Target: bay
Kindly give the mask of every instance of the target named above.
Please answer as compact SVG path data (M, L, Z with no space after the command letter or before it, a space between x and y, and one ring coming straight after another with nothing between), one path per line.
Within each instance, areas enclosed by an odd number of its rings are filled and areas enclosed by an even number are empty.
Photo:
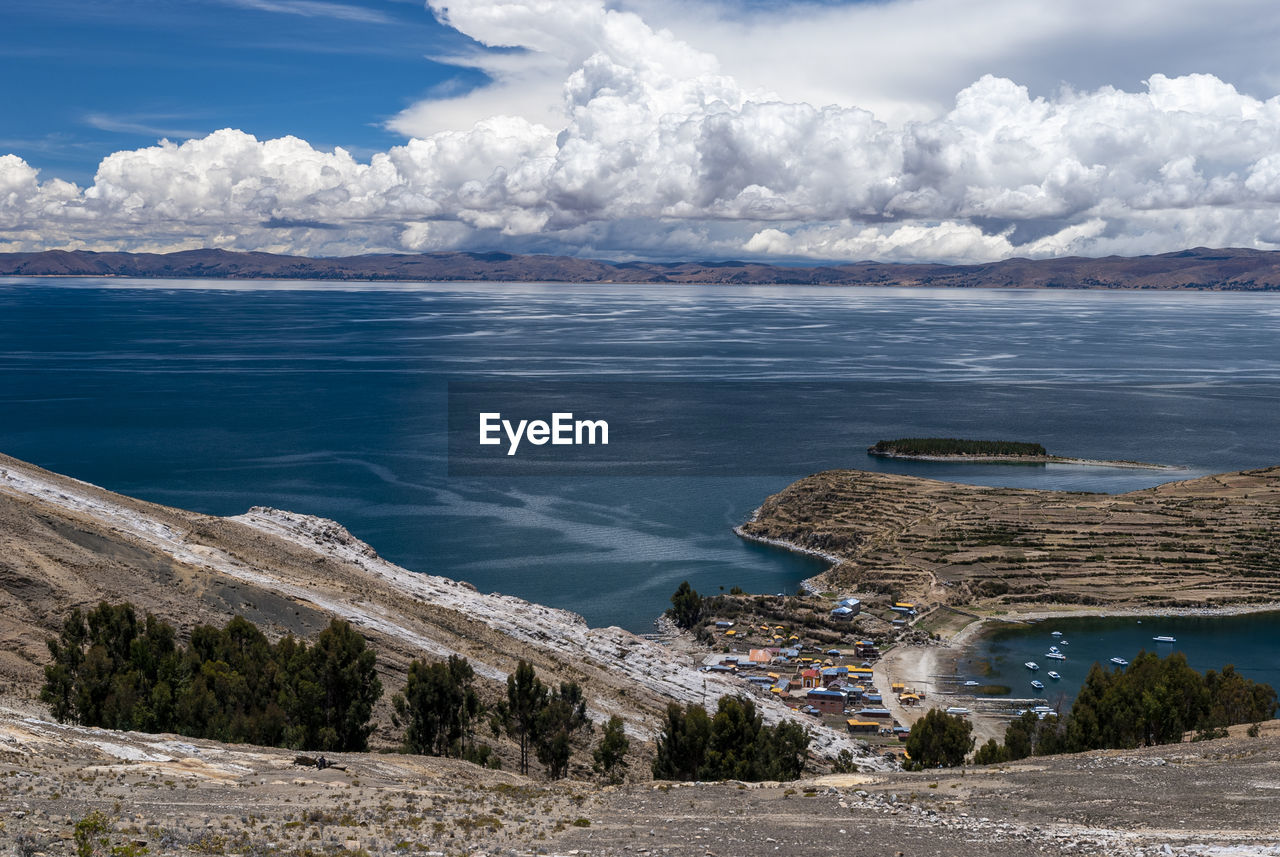
M839 466L991 485L1123 492L1169 480L1170 473L1066 466L1022 467L893 461L866 457L864 447L883 437L934 435L1032 440L1062 455L1184 464L1179 478L1280 462L1280 303L1271 295L513 284L320 284L309 282L152 281L12 278L0 282L0 451L147 500L226 516L260 503L335 519L399 564L580 612L592 623L646 630L682 579L708 594L737 585L749 591L790 591L822 566L810 558L742 542L731 533L769 493L810 472ZM699 434L706 460L729 464L729 475L449 477L445 412L448 381L495 380L707 383L742 392L756 385L817 385L807 400L759 404L752 420L725 413ZM732 474L732 463L765 456L785 436L789 472ZM762 413L779 431L760 431Z
M1112 657L1131 662L1140 651L1153 652L1164 657L1180 652L1197 671L1220 670L1228 664L1248 678L1280 688L1280 611L1226 616L1173 615L1169 616L1066 617L1027 624L998 625L969 646L957 666L962 678L1009 687L1011 698L1039 697L1063 711L1067 711L1095 662L1108 670L1124 668L1111 663ZM1067 657L1065 661L1045 658L1052 645ZM1034 678L1046 685L1043 691L1034 690L1029 684ZM1023 665L1030 660L1041 668L1033 673ZM1062 679L1048 679L1047 671L1056 671ZM1156 636L1173 637L1173 642L1155 641Z

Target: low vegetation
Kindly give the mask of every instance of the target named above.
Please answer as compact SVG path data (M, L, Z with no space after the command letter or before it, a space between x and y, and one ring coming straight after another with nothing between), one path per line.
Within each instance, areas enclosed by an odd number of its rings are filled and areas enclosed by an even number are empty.
M879 455L920 456L1024 456L1045 457L1048 453L1042 444L1010 441L971 440L951 438L903 438L894 440L881 440L868 449L870 453Z
M1008 726L1003 745L991 739L975 753L975 763L984 764L1016 760L1033 755L1048 755L1106 748L1123 749L1180 742L1186 732L1196 730L1205 737L1223 735L1227 726L1272 719L1277 709L1277 693L1271 686L1239 676L1232 666L1202 674L1190 667L1181 652L1164 658L1143 651L1123 671L1109 670L1096 663L1067 715L1060 717L1051 715L1041 720L1033 711L1024 714Z

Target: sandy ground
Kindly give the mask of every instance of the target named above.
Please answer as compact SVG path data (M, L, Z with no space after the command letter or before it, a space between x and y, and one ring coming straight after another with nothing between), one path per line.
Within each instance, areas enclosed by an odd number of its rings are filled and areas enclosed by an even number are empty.
M885 692L886 705L901 724L909 725L920 719L932 708L945 709L952 706L969 707L970 698L957 694L956 683L941 681L941 677L953 674L955 661L962 649L984 630L990 620L978 619L966 625L953 635L926 645L900 644L885 654L874 666L876 686ZM1008 722L1007 718L994 716L973 709L969 717L977 747L992 738L1002 742ZM913 689L924 689L927 697L917 706L902 706L888 690L894 682L900 682Z
M0 846L5 854L74 854L76 824L100 812L104 820L102 853L126 854L130 845L153 855L211 854L295 857L330 855L663 855L701 857L772 857L776 855L884 854L899 857L1029 857L1033 855L1130 855L1184 857L1277 857L1280 841L1275 822L1280 785L1280 721L1264 724L1262 737L1246 737L1241 727L1222 740L1125 751L1104 751L981 768L821 776L788 783L673 783L638 781L609 787L577 768L568 780L552 783L445 759L373 753L336 755L340 767L317 771L286 750L58 725L24 711L0 710Z

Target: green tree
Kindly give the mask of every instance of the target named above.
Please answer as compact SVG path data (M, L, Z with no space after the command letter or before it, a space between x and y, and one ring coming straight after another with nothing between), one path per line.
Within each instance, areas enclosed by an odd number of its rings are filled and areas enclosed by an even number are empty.
M367 749L367 740L374 728L369 722L373 708L382 691L381 683L376 674L376 654L366 646L364 638L345 621L334 619L320 635L312 651L316 677L323 692L324 718L319 744L314 750L362 751Z
M972 724L960 716L950 715L939 709L931 709L923 718L912 726L907 742L907 752L914 761L924 767L931 768L940 766L951 767L960 765L973 744L971 736Z
M505 725L507 733L518 740L520 751L520 768L522 774L527 774L529 767L529 750L535 739L538 718L546 702L548 691L538 678L532 665L521 659L514 673L507 677L507 699L505 711Z
M535 718L535 748L538 759L546 768L549 777L553 780L563 778L567 772L572 750L572 737L575 732L589 725L584 698L580 687L574 682L561 683L559 689L546 695L542 706Z
M692 628L699 623L703 616L704 608L703 599L691 586L687 580L681 583L670 599L672 606L666 613L678 627L686 630Z
M1005 745L998 743L993 737L976 750L973 760L975 764L983 765L1001 763L1011 761Z
M474 671L466 659L452 654L446 662L426 663L416 660L411 663L405 689L392 698L396 724L405 723L405 746L412 752L425 755L460 756L466 752L472 722L480 713L480 700L473 687Z
M657 753L652 768L655 779L703 780L734 779L753 781L768 779L793 780L802 773L810 740L808 730L798 723L785 721L771 727L765 726L753 700L725 695L719 699L715 716L711 718L701 706L691 704L684 708L673 703L668 706L664 726L657 742Z
M711 736L711 721L706 712L701 706L693 705L682 707L676 703L668 703L664 724L656 743L656 755L651 767L654 779L683 780L695 780L703 766Z
M79 681L79 671L84 659L84 648L88 633L83 614L79 608L74 608L64 622L59 638L48 638L47 645L53 661L44 668L46 682L40 694L41 700L50 706L54 718L60 722L81 722L77 702L77 689Z
M630 742L626 735L622 718L616 714L611 716L603 727L601 742L593 752L594 771L610 782L616 783L621 781L627 767L625 757L630 748Z

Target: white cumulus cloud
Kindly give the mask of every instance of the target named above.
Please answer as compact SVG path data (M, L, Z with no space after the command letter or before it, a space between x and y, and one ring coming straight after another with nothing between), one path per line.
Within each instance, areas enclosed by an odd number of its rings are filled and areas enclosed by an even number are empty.
M169 142L105 157L88 189L41 177L19 156L0 156L0 249L63 247L154 249L212 246L321 254L482 248L622 257L661 256L980 261L1010 256L1160 252L1193 245L1275 247L1280 231L1280 98L1248 92L1212 73L1151 74L1138 86L1057 87L1044 94L1010 78L982 73L952 96L948 107L881 116L850 101L818 104L745 83L691 35L649 25L672 13L658 3L617 10L596 0L454 0L434 11L484 47L510 49L469 58L496 78L493 88L411 107L393 122L412 139L365 161L291 137L263 141L231 128L179 144ZM864 16L899 14L906 0L858 10ZM531 99L527 110L501 110L515 94ZM725 25L706 7L712 43ZM1051 39L1038 21L1027 38ZM544 101L553 80L557 91L553 110ZM840 9L812 13L818 18L855 13ZM917 0L917 5L952 9L940 0Z

